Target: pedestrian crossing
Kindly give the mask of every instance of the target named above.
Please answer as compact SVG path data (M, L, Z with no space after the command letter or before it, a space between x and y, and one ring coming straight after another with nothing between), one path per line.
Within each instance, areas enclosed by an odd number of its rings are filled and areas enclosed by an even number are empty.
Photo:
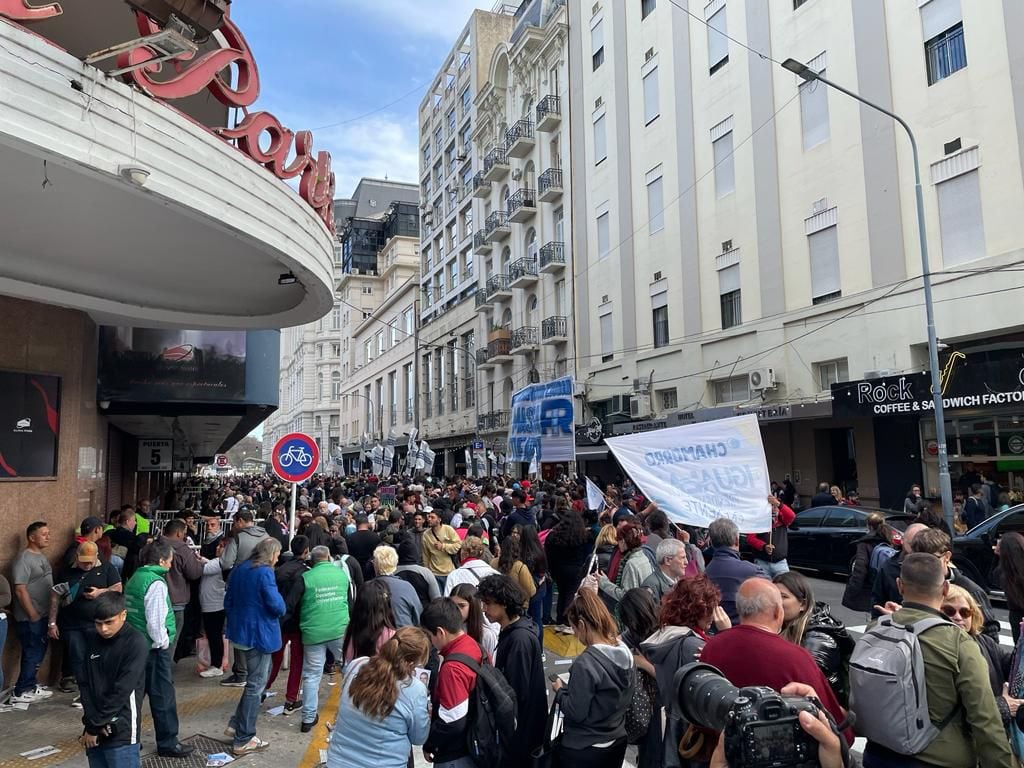
M1000 644L1011 647L1015 646L1014 645L1011 626L1008 622L1000 621L1000 631L999 640ZM863 634L866 630L866 625L860 625L847 627L848 632L854 635L859 636Z

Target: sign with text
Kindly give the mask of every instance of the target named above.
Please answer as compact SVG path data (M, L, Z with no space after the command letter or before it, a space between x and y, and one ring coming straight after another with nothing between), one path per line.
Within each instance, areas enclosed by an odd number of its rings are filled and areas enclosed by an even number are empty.
M704 527L717 518L725 517L734 521L742 532L759 532L769 530L771 523L770 505L767 500L770 488L767 466L757 417L752 414L703 423L682 426L634 435L606 438L606 443L623 469L647 497L653 500L675 522Z
M149 471L171 471L173 467L173 440L169 438L140 438L138 442L138 471L142 472Z
M512 462L563 462L575 460L573 377L564 377L549 382L530 385L513 394L511 405L511 419L508 442L508 460Z
M397 498L397 486L393 485L389 485L387 486L380 486L378 489L378 493L382 508L383 507L392 508L396 506Z
M0 478L52 477L57 475L57 455L60 420L61 379L57 376L9 371L0 371Z

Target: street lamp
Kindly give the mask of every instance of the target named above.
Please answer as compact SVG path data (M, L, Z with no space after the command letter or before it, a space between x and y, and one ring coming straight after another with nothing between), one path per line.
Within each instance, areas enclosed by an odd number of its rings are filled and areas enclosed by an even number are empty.
M935 328L934 313L919 159L917 143L911 128L900 116L827 79L806 65L789 57L782 63L782 67L808 82L818 81L893 119L906 131L911 145L915 180L915 195L927 330L931 392L933 401L936 438L938 445L939 489L945 518L950 531L954 531L952 493L948 459L938 355L938 343Z

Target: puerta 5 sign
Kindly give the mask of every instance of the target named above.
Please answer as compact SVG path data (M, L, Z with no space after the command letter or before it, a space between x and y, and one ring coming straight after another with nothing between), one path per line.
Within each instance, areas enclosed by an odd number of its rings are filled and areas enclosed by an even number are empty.
M942 361L941 383L944 409L949 411L994 408L1024 404L1024 350L1014 348L966 354L955 350ZM930 375L925 371L857 381L832 384L832 413L834 417L914 415L933 412L934 406L930 386Z

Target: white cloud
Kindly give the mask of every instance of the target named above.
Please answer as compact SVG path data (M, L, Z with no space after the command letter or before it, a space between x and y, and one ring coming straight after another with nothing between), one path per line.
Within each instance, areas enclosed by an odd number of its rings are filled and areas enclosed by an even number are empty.
M346 197L352 194L360 177L387 178L394 181L414 183L418 182L418 151L417 130L415 125L382 115L335 128L323 129L314 132L314 150L328 150L332 157L332 167L336 177L336 197Z
M413 34L443 39L455 43L454 37L461 31L474 9L478 8L489 10L494 6L494 0L436 0L432 2L421 0L375 0L369 3L353 0L333 0L334 4L341 9L365 16L373 16L396 25Z

